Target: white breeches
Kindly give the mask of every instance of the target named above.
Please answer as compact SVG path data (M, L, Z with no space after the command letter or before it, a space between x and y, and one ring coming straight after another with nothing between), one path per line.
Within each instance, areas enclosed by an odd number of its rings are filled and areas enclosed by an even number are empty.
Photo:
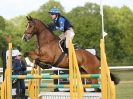
M65 39L66 37L66 43L65 41L66 45L66 48L68 48L69 44L69 40L73 40L75 34L73 29L71 28L69 28L64 34L63 32L60 36L59 35L60 39Z

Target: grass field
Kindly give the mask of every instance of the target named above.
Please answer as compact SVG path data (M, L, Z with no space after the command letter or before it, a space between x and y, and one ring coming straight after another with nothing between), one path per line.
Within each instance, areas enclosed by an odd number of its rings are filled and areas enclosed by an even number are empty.
M117 98L115 99L133 99L133 83L126 83L128 84L123 83L125 84L119 84L117 87L116 85L116 90L117 96L116 94Z
M120 78L121 81L120 85L119 83L116 87L116 96L117 98L115 99L133 99L133 82L131 83L129 83L129 81L133 81L133 70L123 70L125 71L121 70L122 71L118 70L112 71L114 73ZM122 83L123 82L124 82L126 83Z

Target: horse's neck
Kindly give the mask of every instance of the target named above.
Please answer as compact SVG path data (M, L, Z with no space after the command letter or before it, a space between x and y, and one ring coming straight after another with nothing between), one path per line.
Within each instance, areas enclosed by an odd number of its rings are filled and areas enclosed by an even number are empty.
M49 31L45 26L43 30L42 28L43 31L38 31L40 32L37 36L38 41L38 45L41 46L45 44L47 44L54 40L56 40L54 41L58 40L57 36L56 36Z

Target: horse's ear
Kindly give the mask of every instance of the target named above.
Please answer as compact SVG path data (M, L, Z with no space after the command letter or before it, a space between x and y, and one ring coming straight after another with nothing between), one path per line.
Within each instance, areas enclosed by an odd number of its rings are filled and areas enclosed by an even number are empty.
M30 15L29 17L32 22L33 19Z
M26 16L27 20L29 21L30 20L29 16Z
M32 21L34 19L30 16L26 16L26 17L28 21Z

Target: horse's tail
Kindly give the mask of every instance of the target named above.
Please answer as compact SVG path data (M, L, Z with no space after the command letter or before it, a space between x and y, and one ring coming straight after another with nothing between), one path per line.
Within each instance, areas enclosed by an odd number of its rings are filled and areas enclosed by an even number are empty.
M116 74L110 73L111 80L115 82L114 83L115 85L119 84L120 80L120 78L119 78L115 75ZM95 55L100 62L101 58L97 55Z
M113 80L115 85L119 84L120 80L120 78L118 78L115 74L111 73L110 74L112 82Z

